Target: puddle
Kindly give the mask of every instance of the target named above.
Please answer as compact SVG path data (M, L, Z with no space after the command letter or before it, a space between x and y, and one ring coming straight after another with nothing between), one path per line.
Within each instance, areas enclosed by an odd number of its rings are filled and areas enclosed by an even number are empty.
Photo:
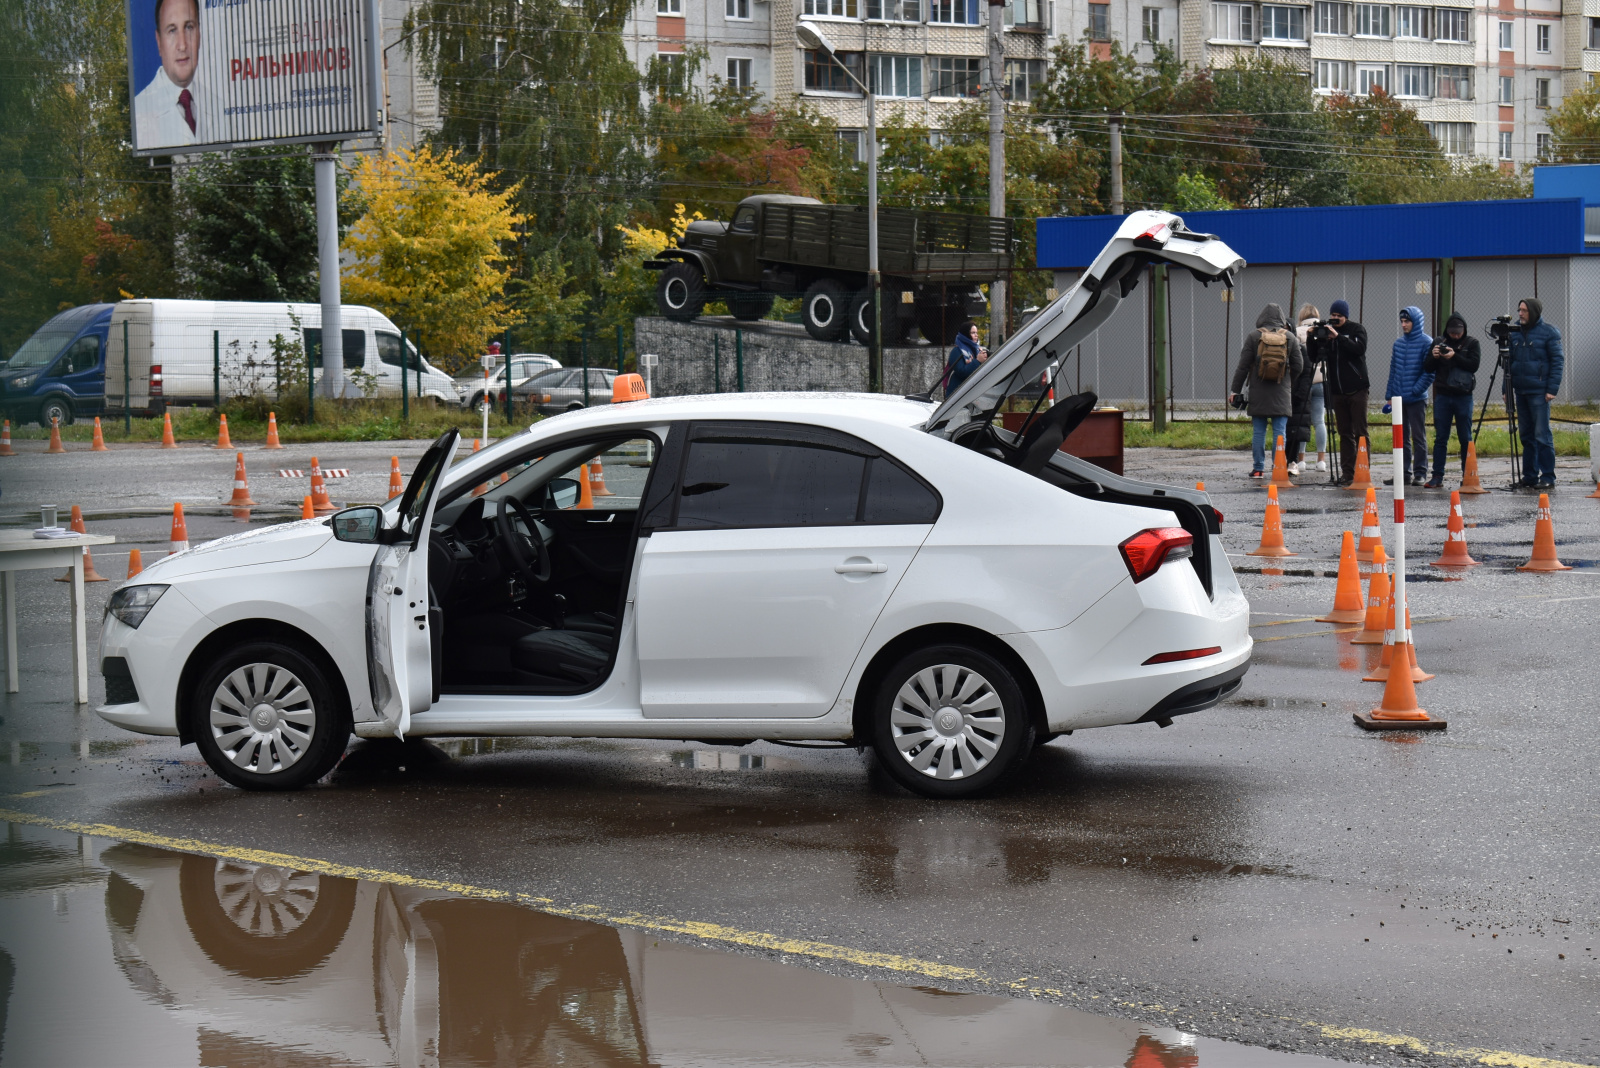
M838 1064L1308 1068L1337 1062L1230 1043L1032 1001L834 977L813 969L668 942L649 934L438 892L191 855L11 825L0 845L0 1015L5 1063L34 1065L143 1064L281 1068L344 1065L834 1065Z

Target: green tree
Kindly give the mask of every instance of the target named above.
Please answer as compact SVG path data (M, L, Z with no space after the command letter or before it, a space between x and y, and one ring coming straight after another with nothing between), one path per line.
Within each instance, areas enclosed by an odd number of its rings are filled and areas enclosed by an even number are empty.
M1416 112L1380 89L1360 98L1337 95L1328 100L1325 111L1352 202L1366 204L1514 198L1529 195L1526 184L1486 160L1449 160Z
M1223 115L1210 126L1210 136L1222 143L1235 145L1247 153L1219 184L1220 192L1239 207L1269 207L1343 204L1350 200L1343 163L1337 154L1328 119L1303 72L1266 56L1242 58L1232 67L1213 72L1216 108Z
M1552 160L1559 163L1600 163L1600 85L1591 82L1576 91L1566 95L1560 106L1548 116L1547 123L1552 132Z

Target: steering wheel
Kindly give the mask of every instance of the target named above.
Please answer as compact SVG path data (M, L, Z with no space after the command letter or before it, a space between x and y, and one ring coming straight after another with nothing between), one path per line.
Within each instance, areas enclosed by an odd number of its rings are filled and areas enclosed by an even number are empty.
M508 494L499 500L495 517L497 541L514 568L531 583L544 584L549 581L552 571L550 554L533 516L520 499ZM512 511L522 523L528 533L520 533L513 522Z

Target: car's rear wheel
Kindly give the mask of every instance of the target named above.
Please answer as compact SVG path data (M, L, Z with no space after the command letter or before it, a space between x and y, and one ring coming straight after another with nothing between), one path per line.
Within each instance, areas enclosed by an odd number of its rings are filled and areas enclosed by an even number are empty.
M996 788L1016 772L1033 748L1033 727L1022 690L1010 670L994 656L970 646L953 644L928 647L900 659L884 676L873 711L873 745L886 771L908 789L931 798L973 797Z
M52 419L62 428L71 425L74 421L74 407L66 397L59 395L51 395L40 404L37 418L40 426L47 429L52 426Z
M320 666L298 649L276 641L250 641L228 649L202 677L191 698L191 730L201 754L219 777L240 788L262 790L296 790L320 778L332 769L343 752L351 731L348 712Z
M825 341L837 341L844 337L849 328L848 323L849 297L843 285L834 279L825 278L815 281L807 288L802 301L802 321L807 332L815 339Z
M699 267L689 263L677 262L661 272L657 290L658 309L664 317L681 322L689 322L701 314L706 302L705 279Z

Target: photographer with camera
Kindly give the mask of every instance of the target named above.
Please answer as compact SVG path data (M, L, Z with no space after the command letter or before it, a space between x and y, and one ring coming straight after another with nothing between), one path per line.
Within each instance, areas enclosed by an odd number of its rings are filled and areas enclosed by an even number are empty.
M1424 313L1414 305L1401 309L1399 317L1401 333L1394 343L1385 398L1400 396L1403 402L1403 472L1411 472L1407 476L1407 485L1422 485L1427 477L1426 404L1434 376L1424 371L1423 364L1434 340L1425 332ZM1386 414L1390 413L1390 405L1385 403L1382 410ZM1393 479L1385 479L1384 485L1392 484Z
M1251 478L1263 478L1265 460L1264 439L1270 430L1274 445L1277 437L1285 434L1288 417L1292 411L1291 387L1303 368L1304 361L1298 338L1287 324L1281 306L1269 302L1258 316L1254 329L1245 338L1231 384L1230 400L1236 407L1247 403L1240 392L1249 381L1247 409L1253 421Z
M1296 333L1306 358L1301 377L1309 381L1296 380L1293 395L1294 407L1290 422L1290 437L1295 444L1291 449L1290 475L1300 475L1304 468L1304 451L1314 434L1317 454L1316 471L1326 471L1327 431L1325 415L1325 390L1321 346L1314 352L1311 347L1310 336L1319 325L1320 313L1314 305L1306 303L1299 309Z
M1443 336L1436 339L1423 364L1423 370L1434 376L1435 398L1434 424L1435 428L1432 475L1425 488L1442 488L1451 426L1455 426L1464 472L1468 443L1472 437L1472 405L1481 353L1478 341L1467 334L1467 324L1459 312L1452 312L1447 321Z
M1324 368L1324 384L1327 404L1334 410L1341 461L1339 485L1349 485L1353 480L1359 439L1368 436L1367 417L1370 386L1366 360L1367 332L1361 323L1349 319L1349 304L1340 298L1332 303L1327 321L1310 332L1311 344Z
M1564 356L1560 331L1542 319L1542 303L1533 297L1519 302L1516 327L1510 333L1507 394L1513 393L1523 453L1523 476L1520 485L1543 490L1553 489L1555 482L1555 455L1550 419L1550 402L1557 398L1564 370ZM1508 394L1506 401L1509 408L1513 400Z

